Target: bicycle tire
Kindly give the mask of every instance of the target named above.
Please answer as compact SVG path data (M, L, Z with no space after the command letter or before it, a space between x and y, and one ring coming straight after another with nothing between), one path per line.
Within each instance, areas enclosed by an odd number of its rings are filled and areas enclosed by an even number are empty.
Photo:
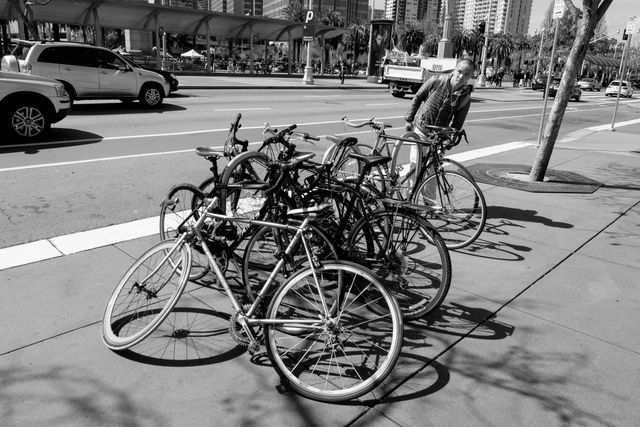
M225 202L220 204L220 209L228 215L236 217L249 218L254 218L259 211L265 201L264 191L241 187L244 184L255 184L266 183L268 170L267 165L270 160L264 153L252 151L248 151L234 157L224 170L221 179L221 184L220 199ZM228 188L234 185L238 186L239 190Z
M443 240L430 224L418 215L406 209L400 209L396 211L380 210L368 218L364 218L355 225L349 235L347 246L350 250L348 258L371 269L394 294L406 321L426 316L438 309L447 296L450 285L452 272L450 256Z
M323 402L338 402L354 399L372 390L390 374L396 363L401 350L403 331L402 315L395 299L371 272L353 263L342 261L331 261L314 270L305 269L292 276L276 293L269 308L267 318L280 321L293 320L291 324L268 325L265 329L267 353L282 382L303 396ZM322 307L320 301L321 290L327 304L327 312ZM378 305L376 311L370 309L372 299Z
M242 269L242 276L248 298L253 302L261 288L270 276L281 257L279 254L283 253L291 239L290 233L280 228L281 236L284 240L284 247L280 247L275 237L273 227L262 226L252 236L245 248ZM338 255L332 243L332 238L327 235L313 224L309 224L309 230L305 231L307 240L311 242L314 254L319 260L338 259ZM292 259L287 261L283 267L274 278L277 281L272 284L272 289L276 289L291 275L308 264L305 250L301 241L296 248Z
M470 181L476 183L475 177L473 175L463 164L450 158L444 157L440 160L445 170L456 172L462 175Z
M188 220L187 225L194 225L202 213L204 209L201 202L204 200L204 195L196 186L186 183L174 186L170 189L165 199L161 205L159 221L160 233L160 240L164 241L177 238L180 233L178 226L184 222L194 210L194 215ZM200 279L207 275L210 270L209 262L200 243L193 246L192 257L192 262L189 280L195 281Z
M190 247L184 243L177 247L173 239L156 244L137 259L120 280L108 302L103 316L102 327L102 338L107 347L115 351L125 350L139 343L155 330L175 306L187 283L190 269L191 255Z
M467 246L476 240L482 232L485 225L487 214L486 202L481 190L476 184L457 172L444 171L437 175L429 176L419 185L414 195L413 203L429 206L433 209L425 213L425 217L441 235L449 249L458 249Z

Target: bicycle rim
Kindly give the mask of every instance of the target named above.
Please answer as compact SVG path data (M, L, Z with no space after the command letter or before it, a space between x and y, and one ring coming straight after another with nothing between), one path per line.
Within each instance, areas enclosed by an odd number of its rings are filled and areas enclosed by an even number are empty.
M283 382L302 395L319 401L334 402L354 399L370 391L386 378L393 368L400 353L402 340L402 316L394 298L372 273L352 263L344 262L328 262L316 270L318 283L310 269L301 271L284 284L275 295L270 308L268 318L286 322L280 326L271 325L266 328L268 353ZM329 313L325 312L321 305L320 290L326 301ZM377 305L376 310L371 310L372 301Z
M108 303L103 317L102 328L103 341L111 350L123 350L135 345L152 333L166 317L177 302L187 283L190 268L191 254L189 246L183 244L174 250L175 241L169 240L157 244L142 255L127 271L115 289Z
M482 232L486 221L486 203L483 195L478 186L463 176L455 172L447 171L428 177L420 186L414 197L414 203L425 205L430 208L425 217L441 235L449 249L457 249L467 246L477 239Z
M360 221L350 234L348 243L351 259L371 269L395 296L402 311L405 321L430 314L440 306L448 293L451 277L451 264L448 251L440 236L430 227L428 223L417 215L402 211L397 212L379 211L368 221Z
M205 199L203 194L196 186L189 184L182 184L172 187L161 206L159 221L160 233L161 242L179 237L180 233L178 229L180 225L193 226L197 220L203 213L205 209L201 202ZM193 247L191 270L189 280L198 280L205 276L209 271L209 262L199 243ZM189 218L193 210L194 214Z

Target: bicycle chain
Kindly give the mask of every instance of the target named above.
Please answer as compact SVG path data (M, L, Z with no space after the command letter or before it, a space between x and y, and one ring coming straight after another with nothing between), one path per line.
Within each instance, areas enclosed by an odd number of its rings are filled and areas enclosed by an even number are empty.
M228 329L231 336L235 342L244 347L246 347L251 355L254 355L258 352L260 343L259 340L259 335L257 340L252 340L247 337L243 329L238 320L241 314L241 311L236 311L230 318L229 328ZM244 312L248 311L251 306L250 304L246 304L242 306Z

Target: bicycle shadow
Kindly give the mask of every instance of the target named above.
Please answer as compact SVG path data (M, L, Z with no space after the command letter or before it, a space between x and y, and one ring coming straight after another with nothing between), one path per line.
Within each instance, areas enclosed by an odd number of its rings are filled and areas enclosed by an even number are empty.
M527 209L521 209L508 206L492 206L487 207L488 219L497 219L512 220L543 224L545 226L561 228L565 229L574 227L573 224L556 221L546 217L538 215L538 211Z
M448 350L464 338L499 340L511 336L515 328L496 319L494 313L485 309L469 307L456 303L442 305L440 310L428 318L405 323L403 349L391 374L377 387L361 398L334 404L346 406L362 406L373 407L378 405L413 400L433 394L444 388L450 380L450 370L436 359L443 354L439 349L443 347ZM272 366L266 353L262 352L253 356L251 360L254 364L265 367ZM296 399L297 395L284 383L276 387L280 393ZM435 358L424 354L427 348L434 349ZM453 343L445 339L446 335L458 337ZM433 341L439 341L438 345Z
M236 358L246 352L246 347L237 343L229 334L229 327L230 315L210 308L194 307L175 307L170 314L152 334L140 343L130 349L117 352L123 357L134 361L151 365L177 367L197 366L221 363Z
M480 238L464 248L456 249L455 252L476 257L505 261L523 261L525 258L521 253L531 252L531 247L516 244L503 241L498 241L496 242ZM508 235L508 233L501 231L501 235Z

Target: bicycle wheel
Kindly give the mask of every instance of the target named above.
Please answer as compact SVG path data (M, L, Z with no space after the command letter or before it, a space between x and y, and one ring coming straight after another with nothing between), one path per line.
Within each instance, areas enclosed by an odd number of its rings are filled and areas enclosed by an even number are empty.
M294 236L294 232L282 229L277 229L273 227L263 226L252 236L245 248L242 273L243 280L249 299L253 301L262 287L274 270L282 255ZM319 260L337 260L338 256L331 241L332 239L314 225L310 224L305 237L310 244L313 255ZM301 241L294 250L293 255L287 259L282 268L275 277L275 281L272 285L272 290L276 289L292 274L308 265L308 257Z
M250 151L241 154L232 159L223 172L221 179L221 200L225 201L219 206L227 215L246 218L255 218L259 212L265 201L264 191L257 188L251 184L263 184L267 182L267 177L268 171L267 164L270 159L263 153ZM230 186L238 186L235 188L227 188Z
M476 184L476 181L471 172L461 163L449 158L443 157L441 159L441 163L445 170L456 172L462 175L470 181Z
M358 265L342 261L326 262L314 271L306 269L292 276L278 291L272 301L267 318L280 323L265 327L267 352L282 381L304 397L326 402L337 402L356 398L370 391L386 378L393 368L401 350L403 330L401 314L396 301L388 290L376 279L375 275ZM323 308L321 297L325 300L327 309ZM370 309L372 304L376 305L376 311Z
M406 320L414 319L425 316L433 312L442 304L449 290L451 278L451 263L448 251L443 240L428 222L417 215L405 210L391 211L376 211L370 218L364 218L356 224L350 233L347 243L350 259L371 269L394 294Z
M420 184L414 196L413 202L427 206L432 209L426 213L426 218L441 235L449 249L457 249L467 246L477 239L483 230L487 216L485 199L478 185L459 174L451 171L446 171L430 176Z
M157 244L144 253L127 271L118 284L110 298L104 313L102 325L102 335L104 343L112 350L124 350L137 344L153 332L166 317L177 302L187 283L190 268L191 256L190 247L185 244L175 247L176 241L168 240Z
M161 242L179 237L180 232L177 228L186 220L188 221L183 225L194 225L197 220L204 211L204 207L201 203L204 199L204 195L198 188L191 184L180 184L171 188L167 196L161 205L159 221ZM193 246L192 257L192 262L189 280L198 280L205 276L209 271L209 262L202 248L200 243ZM196 210L193 216L189 217L193 210Z

